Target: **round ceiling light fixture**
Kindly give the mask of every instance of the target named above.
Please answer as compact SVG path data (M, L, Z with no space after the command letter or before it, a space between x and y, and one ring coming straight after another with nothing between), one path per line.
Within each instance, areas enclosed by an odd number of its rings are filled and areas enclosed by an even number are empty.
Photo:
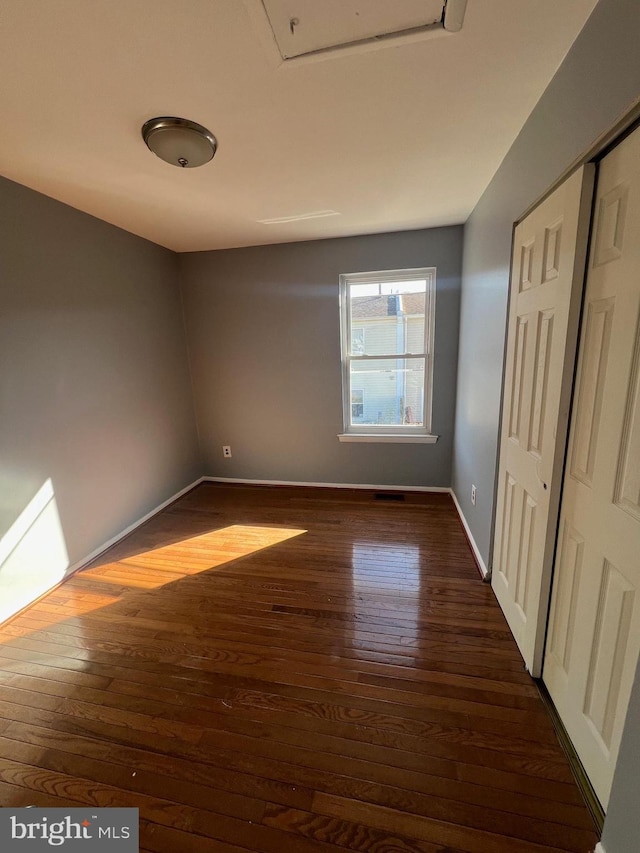
M148 120L142 127L142 136L149 149L160 158L173 165L184 168L192 168L203 165L212 159L217 149L217 141L214 135L205 127L190 120L176 117L159 117Z

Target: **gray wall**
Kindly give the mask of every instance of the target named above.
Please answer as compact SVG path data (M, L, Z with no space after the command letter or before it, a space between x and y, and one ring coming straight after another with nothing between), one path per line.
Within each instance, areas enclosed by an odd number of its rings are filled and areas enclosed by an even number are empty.
M465 226L453 483L454 490L485 562L489 565L490 555L505 328L512 224L604 131L608 130L640 95L640 2L636 0L601 0L565 60L529 118ZM478 487L476 507L470 504L471 483Z
M80 560L199 475L200 467L175 254L9 181L0 178L0 538L12 525L47 479L51 479L71 565Z
M306 482L450 486L458 330L462 226L445 228L181 255L181 274L202 455L207 476ZM342 430L341 377L338 287L339 273L431 266L437 266L436 325L433 431L441 436L436 445L339 443L337 436ZM232 445L233 459L222 459L221 445Z

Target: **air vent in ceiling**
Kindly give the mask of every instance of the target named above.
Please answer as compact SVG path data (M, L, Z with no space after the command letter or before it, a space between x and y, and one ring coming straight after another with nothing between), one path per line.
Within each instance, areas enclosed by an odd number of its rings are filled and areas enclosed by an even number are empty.
M467 0L358 0L261 0L282 58L288 59L355 46L376 40L387 39L434 29L455 31L461 28Z

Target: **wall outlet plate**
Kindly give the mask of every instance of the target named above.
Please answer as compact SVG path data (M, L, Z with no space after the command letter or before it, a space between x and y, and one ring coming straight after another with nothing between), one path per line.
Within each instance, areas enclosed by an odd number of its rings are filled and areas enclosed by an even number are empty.
M472 505L476 506L476 502L477 490L475 485L471 485L471 501Z
M222 447L223 455L224 458L230 458L232 457L231 446L226 445Z

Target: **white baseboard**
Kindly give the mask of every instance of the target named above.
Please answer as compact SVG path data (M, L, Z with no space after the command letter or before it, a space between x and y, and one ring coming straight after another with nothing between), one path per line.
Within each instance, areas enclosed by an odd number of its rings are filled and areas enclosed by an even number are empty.
M470 545L483 577L486 578L489 573L474 538L457 498L453 490L450 491L459 516L466 533Z
M199 478L176 493L121 531L116 535L98 547L87 556L78 561L69 567L65 573L65 577L69 576L94 560L114 545L123 539L158 513L187 493L202 482L203 478Z
M253 485L298 486L302 487L317 488L360 489L366 490L418 492L451 493L450 487L435 487L421 486L360 484L296 481L270 480L205 476L200 481Z
M606 853L605 849L601 842L599 842L596 846L594 853Z

